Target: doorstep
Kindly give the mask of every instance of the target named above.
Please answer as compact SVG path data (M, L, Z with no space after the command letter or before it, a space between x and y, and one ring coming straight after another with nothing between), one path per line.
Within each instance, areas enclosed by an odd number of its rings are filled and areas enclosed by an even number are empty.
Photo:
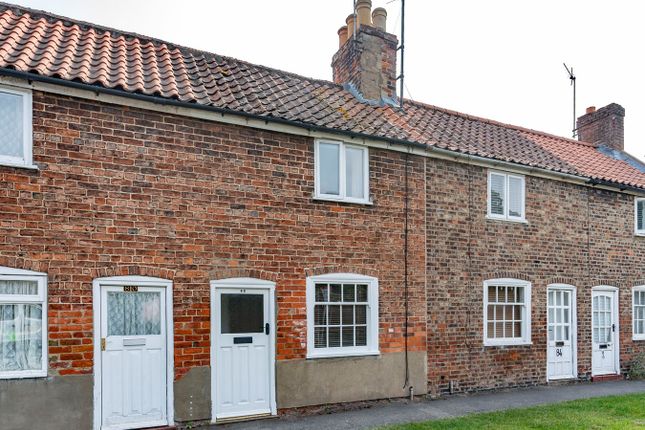
M618 374L609 374L607 375L600 375L592 376L591 379L592 382L599 382L616 381L620 381L624 379L622 375Z

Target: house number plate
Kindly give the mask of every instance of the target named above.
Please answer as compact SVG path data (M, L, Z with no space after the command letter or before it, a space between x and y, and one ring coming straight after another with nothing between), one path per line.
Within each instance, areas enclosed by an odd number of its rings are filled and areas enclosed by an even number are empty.
M123 289L124 292L138 292L139 288L138 286L124 286Z

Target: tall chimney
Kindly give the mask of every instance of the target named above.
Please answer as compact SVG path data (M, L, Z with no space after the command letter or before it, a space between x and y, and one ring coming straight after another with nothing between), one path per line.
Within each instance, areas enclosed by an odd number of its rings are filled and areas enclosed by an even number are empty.
M625 109L621 106L615 103L610 104L597 110L593 106L588 108L585 114L577 119L578 140L596 144L602 144L617 150L624 151L624 125Z
M386 11L382 8L376 8L372 14L371 7L371 0L357 0L355 14L350 15L347 19L347 36L346 40L339 32L339 41L341 45L332 60L333 79L336 84L348 84L350 88L358 92L362 98L374 101L396 101L396 76L397 72L396 63L398 41L396 36L385 31L386 25ZM354 34L354 22L356 22L356 28Z

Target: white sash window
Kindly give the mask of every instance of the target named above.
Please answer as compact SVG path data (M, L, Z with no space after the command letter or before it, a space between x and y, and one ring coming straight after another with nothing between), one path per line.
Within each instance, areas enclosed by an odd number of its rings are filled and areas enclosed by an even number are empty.
M493 279L484 282L484 344L489 346L500 345L508 345L529 344L531 340L531 283L515 279Z
M307 299L308 347L307 358L338 356L363 355L374 355L379 353L378 344L378 282L376 278L352 274L331 274L307 278Z
M633 288L633 340L645 340L645 286L637 286Z

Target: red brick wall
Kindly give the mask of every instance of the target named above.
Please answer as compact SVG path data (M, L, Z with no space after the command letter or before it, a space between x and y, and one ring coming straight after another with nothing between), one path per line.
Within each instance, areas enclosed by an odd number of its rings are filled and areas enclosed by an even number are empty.
M581 377L588 377L591 366L591 287L598 285L619 286L621 363L624 369L635 351L645 351L645 342L632 342L631 287L645 280L645 238L633 236L633 197L535 177L526 177L526 224L486 220L487 169L438 160L427 160L428 306L428 345L429 389L436 394L448 390L449 381L453 380L457 391L546 383L546 286L552 283L568 283L577 287L578 335L578 369ZM500 277L520 278L532 282L532 346L483 347L483 280Z
M382 353L403 350L403 181L404 155L383 150L370 149L370 177L374 206L367 206L313 201L313 139L197 120L36 92L34 96L34 157L40 171L0 167L0 265L45 271L49 276L49 324L50 372L55 374L88 373L92 372L92 279L102 276L137 274L168 278L174 282L175 361L177 378L194 366L209 365L210 329L209 280L235 276L250 276L277 281L278 318L277 345L278 359L304 358L306 343L305 277L311 273L355 272L380 278L380 343ZM425 351L426 304L424 275L425 249L424 212L426 206L424 193L411 192L410 241L411 350ZM410 189L419 191L424 185L424 159L411 156Z
M39 172L0 166L0 265L48 272L50 372L61 374L92 372L92 280L97 277L131 274L165 277L174 281L175 359L178 378L193 366L209 365L210 329L209 280L237 276L249 276L277 281L278 313L278 359L304 358L306 341L305 279L307 275L335 272L356 272L380 278L380 343L382 352L403 351L403 154L370 148L370 176L374 207L313 201L313 141L307 138L214 123L47 94L34 93L34 152ZM579 370L584 377L590 371L590 288L603 283L620 287L622 363L625 367L634 352L645 350L644 342L631 342L631 285L645 282L645 239L633 237L633 197L527 176L527 225L486 220L486 170L455 163L410 156L410 243L411 351L426 351L426 318L428 322L428 359L430 387L436 393L447 389L448 381L455 380L457 391L540 383L546 381L546 284L561 281L578 286ZM532 282L533 346L482 347L482 280L503 276L523 278Z

